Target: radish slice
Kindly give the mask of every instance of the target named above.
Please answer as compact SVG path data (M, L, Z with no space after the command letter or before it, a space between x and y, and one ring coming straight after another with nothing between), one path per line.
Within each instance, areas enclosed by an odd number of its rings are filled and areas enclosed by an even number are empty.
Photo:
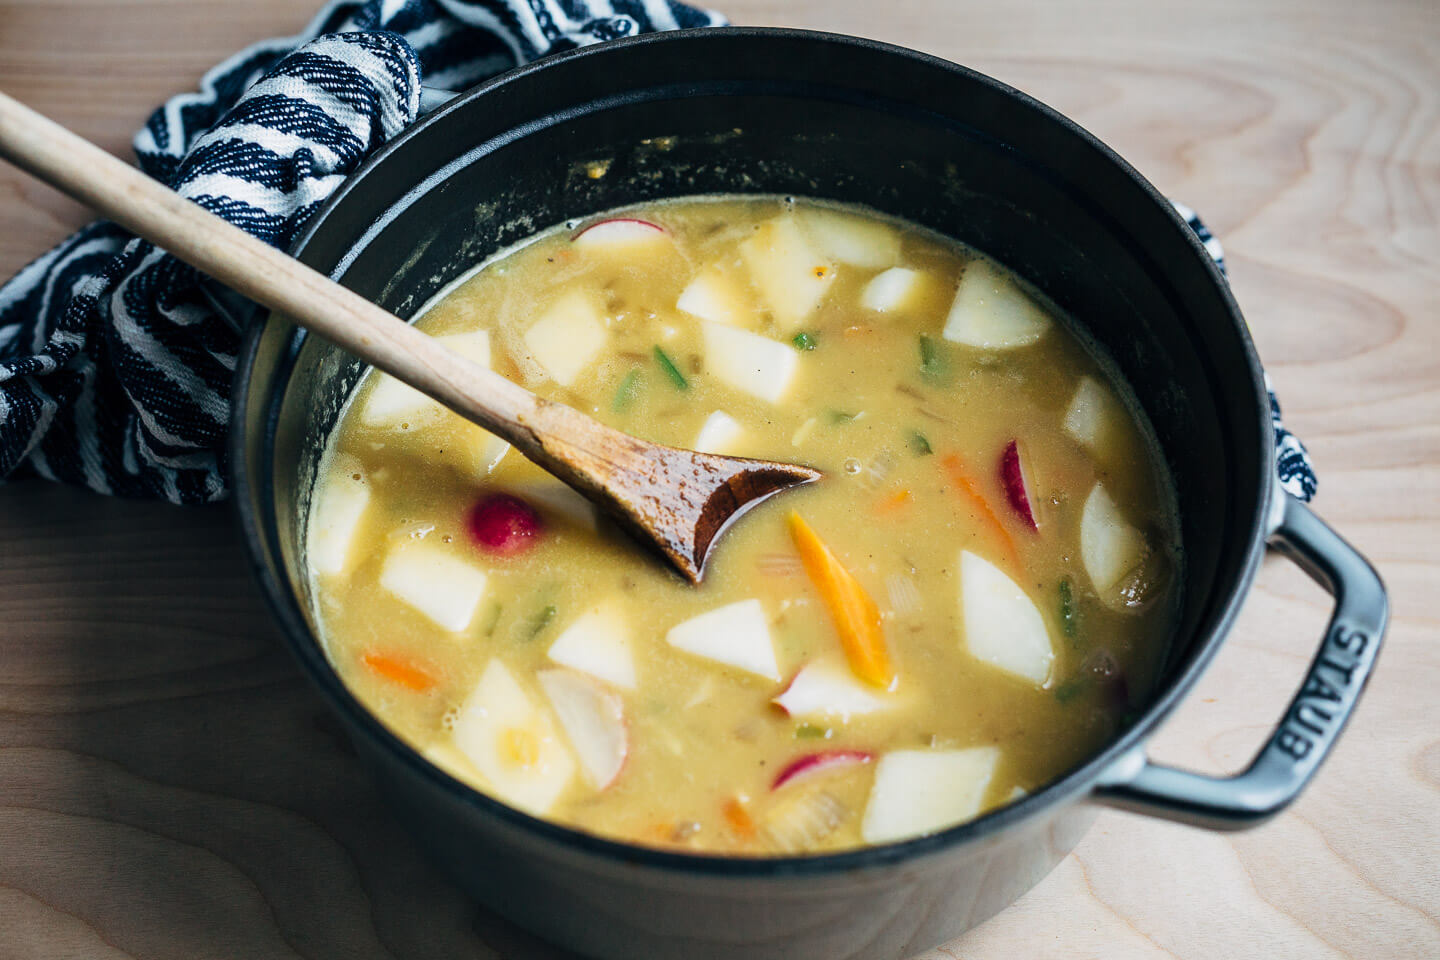
M1018 441L1012 439L1003 451L999 466L1000 479L1005 490L1008 502L1019 517L1032 531L1039 530L1032 508L1029 492L1033 485L1027 483L1018 447Z
M799 368L800 354L790 346L754 333L720 324L705 322L703 326L706 369L726 385L772 403L778 403L788 390Z
M487 552L502 556L513 556L527 551L537 543L544 526L539 515L524 499L509 494L497 493L485 497L472 508L467 516L467 525L474 540Z
M534 703L499 659L490 661L477 686L457 712L453 730L454 745L482 776L493 793L500 799L524 811L540 816L551 809L574 775L575 762L556 733L548 716Z
M626 621L617 610L607 607L598 607L579 617L563 631L549 648L548 655L552 661L592 675L627 690L633 690L636 685L636 673Z
M326 479L315 492L312 518L306 545L306 552L311 568L319 574L341 574L348 569L356 533L363 519L371 498L370 488L358 461L348 456L336 456Z
M380 586L448 631L461 632L468 627L485 593L487 577L483 571L459 558L446 548L429 541L406 540L386 556L379 577Z
M1108 602L1113 589L1124 577L1144 560L1148 548L1141 532L1126 521L1102 484L1096 483L1086 501L1082 513L1080 535L1081 554L1084 566L1097 593Z
M878 763L862 826L862 837L869 844L885 843L934 832L973 818L980 810L1000 755L998 747L986 746L952 751L901 750L884 754Z
M681 293L676 305L677 309L707 321L742 327L752 326L756 317L736 283L723 272L719 265L713 265L700 271Z
M778 681L780 677L767 620L759 599L750 599L720 607L683 622L670 629L666 636L667 642L678 649Z
M835 266L813 248L791 217L784 216L762 223L755 233L739 245L740 252L760 294L769 307L782 332L791 333L805 321L820 303L835 277Z
M894 702L877 695L854 678L850 671L822 662L817 662L805 666L797 673L783 692L772 701L791 717L822 716L837 716L848 722L850 715L865 714L889 708Z
M867 217L841 211L813 208L796 211L796 217L808 236L830 258L841 263L869 269L880 269L892 266L899 259L901 244L900 234L889 225Z
M570 386L603 348L607 338L602 314L592 297L582 291L573 291L553 303L525 333L523 339L532 359L554 380L563 386Z
M1008 276L986 261L977 259L966 264L943 333L944 339L986 349L1004 349L1020 347L1034 343L1047 331L1051 322L1047 313Z
M695 439L693 449L700 452L722 454L730 452L744 434L744 430L740 423L723 411L716 411L706 419Z
M1040 686L1047 683L1055 656L1048 631L1038 608L1019 586L991 563L968 551L961 551L959 559L961 608L965 647L976 658Z
M621 698L585 675L562 668L549 668L538 672L536 676L552 706L579 760L582 771L595 789L604 790L618 777L628 754L628 735Z
M874 758L874 754L865 751L843 750L836 750L811 753L800 757L790 763L777 775L772 784L772 790L777 790L796 779L838 767L846 767L870 763Z
M893 267L877 275L866 285L861 294L861 306L866 309L878 312L890 312L907 308L922 286L922 276L918 271L900 267Z
M576 249L591 251L614 251L668 240L668 236L663 227L649 221L633 218L612 218L589 225L572 239Z
M414 426L437 419L445 413L444 407L418 391L387 374L376 371L370 375L376 380L360 409L360 421L367 426L394 425L404 422ZM488 369L492 363L488 330L468 333L434 337L438 342L448 350Z

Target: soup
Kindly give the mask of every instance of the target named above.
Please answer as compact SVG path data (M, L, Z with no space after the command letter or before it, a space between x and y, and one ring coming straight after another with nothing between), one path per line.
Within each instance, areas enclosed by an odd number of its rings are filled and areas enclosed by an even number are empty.
M350 690L389 727L453 776L522 811L596 834L638 844L731 855L784 856L884 843L940 830L1020 798L1079 764L1121 729L1158 677L1175 600L1179 545L1168 478L1126 389L1057 309L1000 266L951 240L866 211L786 198L711 197L652 204L549 230L477 267L424 308L416 324L460 354L630 433L676 446L815 465L826 478L763 503L724 534L697 589L598 517L590 504L487 433L383 374L368 373L338 421L313 498L305 544L316 618L327 655Z

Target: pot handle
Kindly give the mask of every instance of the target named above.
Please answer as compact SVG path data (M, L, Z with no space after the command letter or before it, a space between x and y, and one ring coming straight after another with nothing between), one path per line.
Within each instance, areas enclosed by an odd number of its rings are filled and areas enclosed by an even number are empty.
M1263 748L1245 771L1231 777L1212 777L1149 762L1142 744L1112 765L1100 779L1093 799L1109 806L1218 830L1236 830L1260 824L1293 802L1328 754L1350 716L1374 666L1387 620L1388 604L1384 585L1367 560L1296 498L1282 493L1281 517L1269 543L1293 560L1336 599L1325 637L1301 687Z

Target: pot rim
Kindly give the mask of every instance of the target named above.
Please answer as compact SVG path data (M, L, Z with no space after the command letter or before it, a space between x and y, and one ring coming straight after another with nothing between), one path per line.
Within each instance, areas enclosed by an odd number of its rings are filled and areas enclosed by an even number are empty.
M1230 287L1201 242L1165 196L1111 148L1073 120L1027 94L963 65L895 44L825 31L763 27L707 27L645 34L574 49L523 64L472 87L411 126L360 165L310 219L291 246L289 253L301 260L309 241L357 184L413 138L430 135L453 112L494 91L562 63L655 44L689 43L696 39L788 39L843 46L908 59L956 74L1015 100L1074 135L1121 171L1149 201L1159 206L1188 243L1191 255L1214 284L1242 343L1261 440L1260 474L1243 563L1223 603L1193 642L1197 650L1191 660L1155 697L1134 723L1093 756L1035 792L990 813L939 832L897 842L825 854L768 858L671 851L621 842L526 814L451 776L395 734L353 696L328 661L286 582L271 575L262 518L250 508L254 491L246 478L245 415L258 348L270 317L257 318L246 329L234 380L228 450L235 503L251 568L293 654L329 704L375 744L453 800L461 802L527 835L528 840L562 845L614 864L720 877L765 878L853 873L926 857L980 841L1061 804L1085 798L1106 772L1138 750L1191 690L1224 642L1254 581L1270 530L1267 520L1276 485L1268 396L1258 356ZM260 493L272 494L267 450ZM278 396L272 393L267 405L273 410Z

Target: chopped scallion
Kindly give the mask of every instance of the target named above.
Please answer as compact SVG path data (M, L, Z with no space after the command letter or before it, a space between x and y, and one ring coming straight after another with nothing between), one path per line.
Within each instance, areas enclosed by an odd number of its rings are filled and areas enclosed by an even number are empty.
M810 351L815 349L817 345L816 340L812 334L803 331L793 336L792 341L793 345L798 349L804 351Z
M1059 613L1064 634L1067 638L1073 638L1077 635L1078 623L1078 614L1070 581L1066 579L1062 579L1059 584Z
M933 454L933 449L927 437L920 430L912 430L909 435L909 442L912 449L917 455L926 456Z
M557 607L552 604L548 604L543 607L528 621L524 637L525 641L533 641L557 615Z
M932 338L922 333L919 337L920 369L921 373L924 378L933 382L937 382L945 379L947 372L947 365L939 347Z
M832 735L832 731L828 728L822 727L808 723L802 723L795 728L794 735L795 739L829 739Z
M616 390L612 402L612 410L617 413L626 411L637 399L643 386L642 373L639 368L632 368L621 381Z
M858 418L862 413L851 413L839 410L828 410L826 415L828 422L834 425L838 425L848 423Z
M660 346L656 345L653 349L653 355L660 367L676 388L683 391L689 388L688 380L672 360Z

